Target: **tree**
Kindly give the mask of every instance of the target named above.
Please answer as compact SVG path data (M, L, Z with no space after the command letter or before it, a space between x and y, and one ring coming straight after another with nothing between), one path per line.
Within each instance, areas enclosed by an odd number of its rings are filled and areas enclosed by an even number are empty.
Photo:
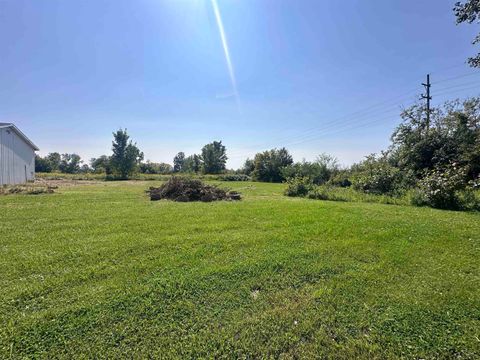
M107 175L111 174L110 158L106 155L101 155L100 157L96 158L92 158L90 161L90 165L94 173L106 173Z
M474 98L461 101L448 102L441 107L434 110L432 116L432 126L427 130L425 123L425 108L417 104L402 113L403 122L395 131L392 137L393 144L390 149L389 162L402 170L412 172L417 179L423 177L426 170L431 170L445 167L452 163L456 163L460 166L466 166L469 179L474 179L480 172L480 98Z
M63 173L74 174L79 172L80 170L80 164L82 163L81 158L80 156L74 153L70 154L66 153L61 155L61 161L59 166L59 170Z
M352 184L355 189L368 193L379 194L393 194L402 190L404 179L398 167L395 167L390 164L388 160L388 153L383 153L379 156L373 154L369 155L361 162L352 166L353 174L351 177Z
M139 164L139 172L143 174L156 174L157 172L157 171L155 166L156 165L148 160L145 162L143 162Z
M139 169L141 173L150 174L168 174L172 172L173 170L172 166L170 164L162 163L157 163L151 162L147 160L145 163L141 163L139 167Z
M173 172L173 168L170 164L164 163L159 163L158 166L158 173L161 174L169 174Z
M112 142L112 150L113 154L110 158L110 164L114 174L118 175L121 179L126 179L133 173L134 173L138 165L143 159L143 154L139 149L136 144L131 141L126 129L124 130L120 129L113 133L114 139Z
M201 161L200 156L196 154L195 154L185 158L185 159L182 170L184 172L198 173L201 169L202 164Z
M88 164L84 164L80 167L79 172L84 173L90 173L92 170L89 166Z
M176 154L173 160L173 165L174 163L173 170L174 172L178 172L182 171L184 164L185 160L185 156L184 152L180 152Z
M226 154L226 148L221 141L212 141L214 142L205 145L202 149L201 160L203 164L203 173L208 174L218 174L226 170L226 162L228 158Z
M308 178L313 184L320 185L325 183L331 179L339 170L338 161L336 158L328 154L323 153L317 157L316 161L312 162L303 161L288 166L282 169L282 174L285 179L296 178L294 177Z
M280 149L274 149L256 154L254 159L255 167L252 174L254 179L258 181L273 182L281 182L285 179L282 173L282 170L293 163L293 158L284 147Z
M247 159L244 164L240 171L242 173L248 176L250 176L253 172L255 168L255 164L254 160L247 158Z
M456 18L456 23L460 24L465 22L470 24L476 21L480 20L480 0L469 0L464 3L458 2L454 5L454 11ZM480 67L480 53L475 56L468 59L470 66L475 67ZM480 43L480 32L471 43L474 45Z
M46 158L50 164L52 171L59 171L60 167L61 159L61 155L57 152L52 152L54 153L49 153Z
M192 168L195 173L197 173L201 171L202 167L202 163L201 156L194 153L192 161L193 165Z
M49 162L47 157L44 157L44 158L38 155L35 155L35 171L37 172L41 172L50 173L52 170L50 162Z

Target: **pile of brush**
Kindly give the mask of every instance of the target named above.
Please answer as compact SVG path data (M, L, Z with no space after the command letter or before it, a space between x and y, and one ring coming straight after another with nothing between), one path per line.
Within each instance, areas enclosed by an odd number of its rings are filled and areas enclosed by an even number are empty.
M159 187L151 187L147 192L149 195L151 200L154 201L165 199L180 202L187 202L196 201L209 202L223 200L240 200L241 198L239 193L222 189L214 185L206 184L199 180L190 178L173 176L166 182Z

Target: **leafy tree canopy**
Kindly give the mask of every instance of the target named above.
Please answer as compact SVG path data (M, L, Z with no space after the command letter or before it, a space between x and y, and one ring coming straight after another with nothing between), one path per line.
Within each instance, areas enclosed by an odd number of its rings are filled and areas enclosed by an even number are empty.
M130 140L126 130L119 129L119 130L113 133L114 139L112 142L112 150L113 154L110 158L110 164L114 174L118 175L123 179L127 179L136 170L138 165L143 159L143 154L134 143Z
M461 2L457 2L454 7L454 11L456 18L457 24L464 23L472 23L476 21L480 20L480 0L469 0L463 3ZM480 67L480 53L475 56L468 59L469 64L473 67ZM472 42L473 45L480 43L480 32Z
M185 158L184 164L182 170L183 172L196 173L200 172L202 168L202 163L201 158L199 155L195 154L189 156Z
M285 179L288 179L297 177L308 178L313 183L319 185L324 184L332 178L339 170L338 160L334 157L328 154L323 153L317 157L317 159L313 162L302 161L288 166L282 169L282 174Z
M254 163L255 166L252 175L255 180L269 182L282 182L285 178L282 172L283 169L293 163L293 159L286 148L279 149L275 149L255 154Z
M111 174L111 172L110 157L106 155L101 155L100 157L96 158L92 158L90 161L90 165L92 169L95 173L102 173Z
M141 163L139 167L140 172L146 174L168 174L173 172L173 168L170 164L162 163L156 163L148 161L144 162L146 163Z
M472 98L462 102L458 101L448 102L441 107L433 110L432 125L428 130L425 125L426 113L425 107L418 105L413 106L402 113L403 123L397 128L392 137L393 143L389 151L389 160L392 165L397 166L402 170L411 171L418 178L422 177L425 171L445 166L454 162L468 167L467 175L472 179L478 176L480 172L480 98Z
M214 141L211 143L207 144L202 148L202 152L200 158L203 164L203 169L202 169L205 174L218 174L226 170L226 162L228 158L226 154L226 148L221 141Z
M61 155L61 161L59 166L59 170L63 173L74 174L80 172L80 164L82 163L81 158L79 155L75 154L70 154L66 153Z
M180 152L176 154L173 160L173 165L174 163L173 170L174 172L178 172L182 171L184 165L185 159L185 154L184 152Z

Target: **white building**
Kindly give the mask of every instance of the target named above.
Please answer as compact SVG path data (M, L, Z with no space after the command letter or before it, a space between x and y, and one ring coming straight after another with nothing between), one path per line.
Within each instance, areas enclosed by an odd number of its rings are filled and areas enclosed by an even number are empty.
M25 183L29 181L33 181L35 177L35 151L39 150L37 146L24 135L15 125L8 123L0 123L0 185L10 184L11 185Z

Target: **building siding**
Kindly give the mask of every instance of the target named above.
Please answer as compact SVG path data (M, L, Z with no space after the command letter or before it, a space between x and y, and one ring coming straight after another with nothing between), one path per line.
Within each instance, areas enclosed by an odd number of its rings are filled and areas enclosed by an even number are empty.
M34 180L35 172L35 154L34 149L15 133L12 129L6 128L0 128L0 185L8 184L9 185L22 184Z

